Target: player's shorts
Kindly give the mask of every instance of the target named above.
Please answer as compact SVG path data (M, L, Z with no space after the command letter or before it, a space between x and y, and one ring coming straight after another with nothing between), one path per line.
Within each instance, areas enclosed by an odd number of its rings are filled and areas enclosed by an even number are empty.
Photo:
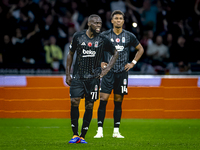
M79 97L84 98L85 96L85 100L92 102L97 101L95 100L99 99L99 91L100 79L96 78L91 79L83 80L72 79L70 87L70 97L73 98L77 98Z
M128 72L124 71L119 73L110 72L110 71L102 78L100 92L105 93L111 94L113 88L113 90L114 94L127 95L128 93Z

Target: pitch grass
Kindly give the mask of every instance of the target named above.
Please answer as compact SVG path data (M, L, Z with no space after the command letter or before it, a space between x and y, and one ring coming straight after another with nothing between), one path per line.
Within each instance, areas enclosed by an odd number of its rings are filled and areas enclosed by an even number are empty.
M121 134L125 136L125 139L120 139L112 138L113 124L113 119L106 119L104 123L104 137L100 139L95 139L92 137L96 134L97 126L97 120L95 119L92 120L89 130L85 138L88 144L68 144L68 142L72 136L72 132L70 124L70 119L0 119L0 150L102 150L158 150L200 150L200 119L121 119L121 125L120 130ZM82 124L82 120L80 118L79 122L80 126Z

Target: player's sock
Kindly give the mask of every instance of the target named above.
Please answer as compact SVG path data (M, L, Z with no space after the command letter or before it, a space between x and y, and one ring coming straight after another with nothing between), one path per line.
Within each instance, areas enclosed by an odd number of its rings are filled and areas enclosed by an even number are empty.
M86 138L85 137L85 136L88 130L92 117L92 115L93 109L86 109L85 112L83 119L83 123L81 131L81 133L80 137Z
M115 104L114 111L114 128L119 128L120 124L121 117L122 111L121 107L122 103L123 102L118 102L114 101L114 106Z
M98 110L98 127L103 127L103 123L105 118L106 109L107 101L100 100L100 104Z
M78 107L71 106L71 125L73 133L73 135L79 135L78 132L78 123L79 115L79 111Z

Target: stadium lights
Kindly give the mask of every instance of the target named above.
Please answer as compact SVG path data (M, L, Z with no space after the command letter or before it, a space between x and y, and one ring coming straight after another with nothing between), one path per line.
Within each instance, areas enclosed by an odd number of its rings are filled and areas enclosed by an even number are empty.
M137 23L135 22L133 22L132 25L135 29L137 27Z

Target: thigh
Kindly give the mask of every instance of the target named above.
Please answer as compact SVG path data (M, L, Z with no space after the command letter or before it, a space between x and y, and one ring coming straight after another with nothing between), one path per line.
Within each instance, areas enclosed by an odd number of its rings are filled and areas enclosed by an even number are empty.
M70 87L70 97L73 98L79 98L79 97L83 98L84 96L85 89L84 88L83 81L79 80L72 79Z
M124 71L125 72L117 73L115 75L114 90L114 94L125 95L129 94L128 93L128 72Z
M103 93L111 94L113 88L114 82L114 73L109 71L102 79L101 84L100 92Z

